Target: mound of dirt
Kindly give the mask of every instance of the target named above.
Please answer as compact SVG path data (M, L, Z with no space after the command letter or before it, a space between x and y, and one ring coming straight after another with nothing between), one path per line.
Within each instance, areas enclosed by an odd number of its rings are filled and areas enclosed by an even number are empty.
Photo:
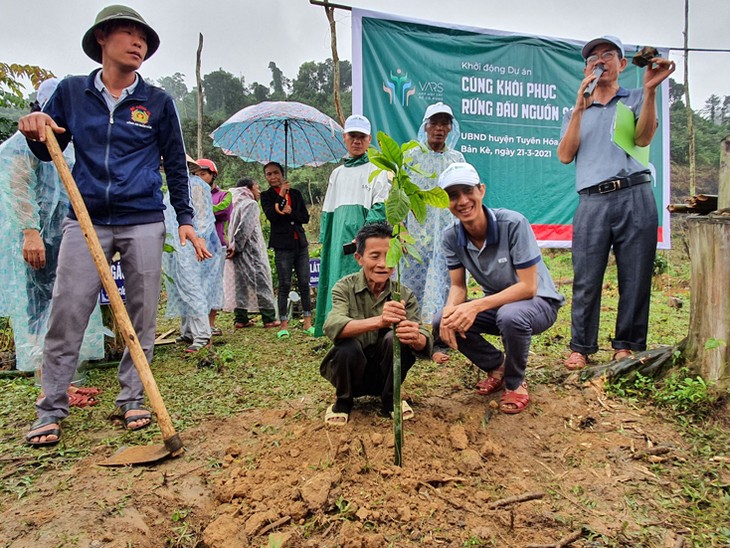
M324 402L298 401L276 410L252 410L224 420L209 421L181 434L188 450L184 457L141 468L106 469L94 465L110 452L105 446L66 472L46 473L41 490L18 501L3 500L0 516L0 537L11 546L65 545L88 546L189 546L232 547L247 546L364 547L437 545L441 546L554 544L575 539L583 546L602 546L600 539L627 539L639 528L655 528L655 537L669 539L683 531L667 522L661 506L654 501L677 487L672 478L673 463L680 464L688 458L682 439L671 424L606 398L598 384L583 385L535 386L529 408L515 417L499 413L495 398L485 398L466 388L425 400L411 399L416 418L404 424L403 467L394 466L392 422L377 415L377 401L358 401L347 426L326 428L323 423ZM649 469L654 465L665 466L661 477Z

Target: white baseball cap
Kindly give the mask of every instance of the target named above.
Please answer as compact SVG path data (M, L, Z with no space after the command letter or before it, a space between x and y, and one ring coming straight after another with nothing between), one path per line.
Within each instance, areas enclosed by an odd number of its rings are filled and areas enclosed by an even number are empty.
M476 170L471 164L464 162L458 162L450 165L443 171L439 178L439 186L444 190L452 186L460 185L471 186L476 186L480 184L480 178Z
M364 116L355 114L356 115L352 115L346 119L344 127L344 133L348 133L357 132L367 135L371 135L371 125L368 119Z
M441 102L437 102L428 106L425 112L424 116L423 121L430 119L434 115L443 113L449 115L452 119L454 118L452 110L449 106Z

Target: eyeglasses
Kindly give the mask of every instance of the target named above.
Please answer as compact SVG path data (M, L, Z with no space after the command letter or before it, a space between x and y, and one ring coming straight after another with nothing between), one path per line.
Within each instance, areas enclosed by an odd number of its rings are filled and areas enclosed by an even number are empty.
M593 55L589 56L586 60L586 65L591 65L596 63L600 60L606 62L610 61L618 56L618 52L615 50L610 50L598 55Z

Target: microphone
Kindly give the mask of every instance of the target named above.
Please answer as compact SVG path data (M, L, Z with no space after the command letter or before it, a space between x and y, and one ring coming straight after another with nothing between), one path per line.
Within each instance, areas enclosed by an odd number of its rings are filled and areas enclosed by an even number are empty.
M590 97L594 91L602 74L604 73L605 69L605 65L601 63L596 65L593 70L593 74L597 77L592 81L591 81L585 90L584 89L583 97L586 98Z

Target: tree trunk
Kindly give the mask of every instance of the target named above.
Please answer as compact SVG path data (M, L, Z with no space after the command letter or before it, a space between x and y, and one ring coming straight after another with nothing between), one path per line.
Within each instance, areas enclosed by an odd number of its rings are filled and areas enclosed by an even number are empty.
M333 80L334 104L340 125L344 126L345 120L340 101L340 75L339 58L337 48L337 39L335 22L334 17L334 7L327 6L324 8L330 26L332 58L333 62Z
M688 235L691 264L691 296L690 325L685 356L688 362L694 363L705 380L716 382L720 388L730 387L730 276L730 216L712 215L706 216L693 216L688 218Z
M196 60L196 74L197 96L197 147L197 158L202 158L203 156L202 136L203 114L203 93L201 75L201 60L203 44L203 36L200 32Z
M684 11L684 75L685 97L687 112L687 123L689 143L689 174L690 178L689 187L689 193L691 196L696 194L696 174L695 151L695 144L693 124L693 114L690 103L690 94L688 76L689 50L688 43L689 21L689 0L685 0Z

